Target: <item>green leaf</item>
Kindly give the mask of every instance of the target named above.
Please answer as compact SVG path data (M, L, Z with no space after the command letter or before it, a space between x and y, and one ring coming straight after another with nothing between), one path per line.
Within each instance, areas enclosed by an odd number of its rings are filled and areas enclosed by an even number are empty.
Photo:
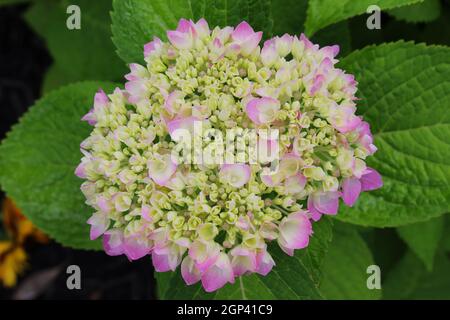
M333 240L330 245L329 249L324 261L323 272L323 279L319 289L326 299L379 299L381 296L381 290L375 289L371 290L367 288L367 279L370 275L365 272L369 266L374 264L372 255L368 247L365 242L354 227L340 223L334 226Z
M416 255L409 251L404 256L400 262L396 266L387 276L386 280L383 285L383 295L384 299L431 299L435 300L442 299L450 300L450 278L447 271L450 270L450 259L443 252L439 252L436 258L435 266L433 272L427 272L422 262L418 259Z
M450 215L447 214L446 217L444 234L442 241L442 246L444 251L446 252L450 252Z
M350 32L349 25L347 21L343 21L331 26L329 26L321 30L312 37L311 41L318 44L322 47L325 46L338 44L340 48L338 58L345 56L351 52L351 37Z
M85 82L67 86L52 92L40 100L21 118L19 123L14 126L0 146L0 183L3 189L16 203L23 213L38 227L57 241L67 246L90 249L99 248L99 241L89 241L89 228L86 222L93 210L84 204L84 198L80 190L81 180L74 175L74 171L82 156L79 149L80 142L86 138L92 129L84 122L80 121L81 117L91 108L95 92L101 87L107 92L113 90L115 84L107 82Z
M424 2L415 4L393 9L388 11L390 15L394 16L396 19L401 20L408 22L415 23L426 22L430 22L437 19L440 15L441 11L441 5L440 0L424 0Z
M273 18L274 23L273 28L273 35L282 35L285 33L292 34L290 35L298 34L304 30L304 23L306 19L306 13L308 2L307 0L272 0L272 8L271 10Z
M235 26L243 21L247 21L253 28L255 30L264 32L266 37L272 33L273 21L271 13L271 0L236 0L232 1L226 0L197 0L193 11L195 19L204 18L208 21L211 29L217 26L223 27L228 26Z
M307 250L296 250L294 257L290 257L281 251L276 244L270 245L269 249L276 263L272 271L265 277L254 274L237 278L234 284L229 284L214 293L205 293L200 284L186 286L181 277L180 272L156 273L159 299L303 299L322 299L318 287L321 277L320 270L330 242L332 237L332 225L330 219L325 218L314 224L314 233Z
M211 28L229 25L233 26L245 19L256 30L261 30L270 35L273 22L270 13L270 0L238 0L232 1L222 0L113 0L112 27L113 39L120 57L127 63L143 61L143 46L156 36L166 40L166 30L175 29L180 18L192 19L197 20L204 17Z
M444 216L431 219L428 221L404 226L397 229L399 235L408 245L413 252L422 260L429 271L433 269L434 258L444 231Z
M368 7L372 5L377 5L382 10L390 9L398 7L423 1L424 0L357 0L359 1L351 0L310 0L307 13L307 18L305 24L305 30L308 35L311 36L319 30L327 26L340 21L365 13ZM361 28L366 28L364 24Z
M66 84L72 81L89 80L109 80L114 81L122 79L126 69L124 63L117 57L114 46L111 40L110 21L109 11L111 10L111 0L98 0L94 1L88 0L56 0L35 2L25 14L25 18L37 33L43 37L54 60L54 66L56 70L61 70L60 74L68 76L59 76L59 84ZM81 13L80 23L81 29L69 30L65 24L70 15L66 13L68 5L78 5Z
M353 208L342 206L337 218L347 222L368 226L384 227L389 226L398 226L427 220L439 216L450 209L450 146L448 139L450 132L450 114L447 109L450 104L450 48L446 47L400 42L368 47L351 54L341 61L340 67L354 75L359 83L358 113L370 123L378 151L374 156L368 158L368 165L377 169L383 177L384 185L382 189L363 193Z
M65 72L65 71L61 69L59 64L54 64L49 67L44 77L41 89L41 94L43 95L47 93L52 90L56 89L67 84L78 81L78 76L69 74Z

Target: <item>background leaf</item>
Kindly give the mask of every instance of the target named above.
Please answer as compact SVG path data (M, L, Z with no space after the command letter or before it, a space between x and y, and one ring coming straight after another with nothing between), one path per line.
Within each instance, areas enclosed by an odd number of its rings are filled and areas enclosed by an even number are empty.
M237 278L234 284L229 284L214 293L205 293L202 287L198 284L186 287L179 272L155 273L158 285L158 292L160 299L302 299L321 299L322 297L318 289L321 277L321 269L332 235L332 223L326 217L314 225L314 233L307 250L296 250L295 256L291 257L282 252L275 243L268 248L277 264L268 275L264 277L254 274Z
M422 262L418 259L416 255L409 250L396 266L388 275L383 287L383 293L384 299L430 299L434 300L441 299L450 299L450 278L447 271L450 270L450 261L446 255L442 252L437 255L435 265L433 272L427 272Z
M111 0L98 0L94 1L86 0L44 0L34 2L25 15L26 20L39 35L43 37L54 60L50 75L51 80L46 81L45 91L49 90L68 83L83 80L107 80L116 81L122 79L126 71L125 64L117 57L114 46L111 40L110 21ZM81 13L81 29L69 30L66 25L66 21L69 16L66 12L68 5L79 5Z
M89 249L100 248L99 242L89 240L89 227L86 222L88 218L92 213L92 209L84 204L84 197L80 190L81 180L74 175L74 171L82 156L79 150L80 142L88 136L91 129L86 123L79 120L91 108L94 94L99 88L103 88L106 92L111 92L116 85L108 82L85 82L67 86L52 92L37 102L23 117L18 124L14 126L0 146L0 183L3 189L16 203L22 212L39 228L57 241L67 246Z
M397 19L412 23L427 22L433 21L439 17L441 12L441 5L440 0L424 0L423 2L415 4L393 9L388 11L389 14L393 16Z
M113 0L112 27L113 39L120 57L127 63L143 61L143 46L156 36L166 40L166 30L175 29L180 18L192 19L197 20L203 17L208 21L210 27L229 25L233 26L245 19L256 30L261 30L270 35L273 22L270 13L270 0L238 0L232 1L222 0L126 0Z
M288 33L292 35L296 34L297 35L304 31L304 23L306 19L306 13L308 4L308 0L272 0L272 10L271 8L274 23L273 28L273 34L280 36L284 34L284 33Z
M397 229L399 236L407 243L410 248L424 263L429 272L433 269L434 258L443 234L445 221L444 216L431 219L428 221L404 226Z
M375 289L371 290L367 288L367 278L370 276L366 272L368 266L373 265L374 261L371 252L363 239L352 226L340 223L336 223L334 229L333 236L333 240L324 261L323 270L323 279L320 286L320 290L326 299L356 299L360 300L369 299L379 299L381 296L381 290Z
M398 42L369 47L352 53L341 61L340 67L355 75L359 83L358 95L361 99L358 103L358 111L371 126L378 152L368 159L368 165L377 169L383 177L384 185L381 189L363 194L353 208L342 206L337 218L352 223L369 226L398 226L426 220L439 216L450 209L450 145L447 140L450 133L450 115L448 108L450 101L450 47L416 45L412 43Z
M305 30L307 35L311 36L319 30L334 23L365 13L368 7L372 5L378 5L382 10L386 9L390 9L423 1L424 0L360 0L356 1L352 0L309 0L309 4L307 14L307 18L305 24Z

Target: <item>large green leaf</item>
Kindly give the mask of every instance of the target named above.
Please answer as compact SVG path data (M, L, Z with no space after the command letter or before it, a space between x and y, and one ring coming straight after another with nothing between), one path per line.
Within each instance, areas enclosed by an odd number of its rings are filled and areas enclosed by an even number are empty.
M393 9L389 11L389 14L393 16L397 19L413 23L425 22L429 22L434 20L438 18L441 12L441 5L440 0L424 0L423 2L415 4Z
M43 0L34 2L24 17L35 31L44 38L54 61L54 67L52 71L52 77L59 78L58 82L52 83L52 88L75 81L86 80L107 80L114 81L122 79L126 70L125 65L116 55L114 46L111 40L110 21L111 0L56 0L49 1ZM65 24L69 16L66 12L68 5L78 5L81 13L80 25L81 29L69 30Z
M272 8L271 10L273 18L274 25L273 26L273 35L283 35L284 33L293 34L300 34L304 29L304 23L306 19L306 13L308 2L307 0L271 0L272 4Z
M367 280L370 275L365 272L369 266L374 264L373 258L371 253L365 242L355 229L356 228L340 223L335 225L333 235L333 240L324 261L322 282L320 286L320 290L326 299L379 299L381 296L381 290L377 289L368 289L367 284Z
M211 29L217 26L235 25L245 20L252 25L255 30L261 30L270 35L273 22L270 13L270 0L238 0L232 1L222 0L113 0L112 22L113 39L119 55L126 63L143 61L143 46L156 36L166 40L166 30L175 29L180 18L195 19L206 18Z
M372 5L377 5L381 10L390 9L423 1L424 0L343 0L309 0L309 4L307 14L307 18L305 24L305 30L308 35L312 35L319 30L334 23L365 13L368 7ZM362 24L361 28L365 28L366 26Z
M429 271L433 269L434 258L443 234L445 221L444 216L431 219L429 221L417 223L400 227L397 230L399 235L408 245L413 252L422 260Z
M80 142L87 137L91 129L86 123L80 121L81 117L91 108L94 94L100 87L109 92L116 86L108 82L86 82L67 86L52 92L37 102L25 115L7 136L0 146L0 183L3 189L17 204L23 213L37 226L57 241L65 245L77 248L99 248L99 242L89 240L89 227L86 222L93 210L84 204L84 198L79 188L82 181L74 175L74 170L80 161L81 155L79 148Z
M450 48L446 47L400 42L368 47L351 54L341 61L340 67L355 75L359 83L359 92L358 111L371 125L376 145L379 149L376 154L368 159L368 165L377 169L383 177L384 187L378 190L363 193L354 208L342 206L337 218L349 222L369 226L398 226L426 220L440 215L450 209L450 145L448 141L450 134L450 114L448 107L450 103Z
M158 294L161 299L303 299L322 299L318 288L321 277L321 269L325 255L332 237L332 225L330 219L323 218L320 222L314 224L314 233L308 248L304 250L297 250L294 257L290 257L281 251L276 244L270 246L270 251L275 261L276 265L270 273L264 277L255 274L238 278L233 285L229 284L214 293L205 293L200 284L186 286L181 277L180 272L156 273L156 277L158 285Z

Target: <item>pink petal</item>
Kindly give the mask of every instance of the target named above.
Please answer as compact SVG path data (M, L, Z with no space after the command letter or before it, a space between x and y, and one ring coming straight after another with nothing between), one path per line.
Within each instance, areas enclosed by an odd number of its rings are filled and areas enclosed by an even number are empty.
M153 52L157 50L162 47L162 42L158 37L154 37L153 41L150 42L144 45L144 55L145 59L147 57Z
M87 223L91 225L90 234L90 239L93 240L97 239L100 236L108 229L110 222L108 217L106 213L100 212L96 212L98 213L94 213L88 220Z
M276 99L268 97L263 97L261 98L255 98L249 101L246 106L246 112L248 116L254 123L258 125L272 122L276 118L276 114L280 107L280 102Z
M213 264L214 264L219 256L220 251L218 247L215 242L208 242L200 240L195 240L192 244L189 249L188 253L190 257L194 260L198 269L202 272L209 268Z
M233 270L234 276L240 276L249 272L255 272L257 265L256 255L254 251L241 247L236 247L230 251L231 259L231 263Z
M345 204L351 207L355 203L358 198L361 191L361 182L356 178L348 178L343 181L342 188L342 193L343 191L342 197Z
M286 179L285 184L285 188L288 193L293 194L303 191L306 184L306 179L301 173L297 173L297 174Z
M382 177L381 176L375 169L371 168L367 168L360 180L361 184L361 190L364 191L368 191L377 189L382 187L383 185Z
M134 63L132 63L129 65L130 69L130 73L126 74L124 78L130 81L136 80L147 77L148 75L148 70L144 67L141 65Z
M223 164L219 174L231 185L234 187L239 188L246 184L249 180L251 175L251 167L247 164Z
M194 128L195 122L197 122L201 123L201 121L195 117L190 116L192 117L181 118L175 119L167 123L167 127L170 134L173 140L177 140L177 137L181 137L181 136L185 137L187 135L192 135Z
M199 270L196 268L194 260L193 260L188 256L186 256L182 262L181 267L181 273L183 278L187 285L191 285L198 282L201 278L201 274Z
M97 118L95 114L93 109L92 109L80 119L83 121L89 122L88 123L89 125L94 126L97 122Z
M265 249L257 253L256 259L257 267L258 268L254 271L264 276L266 276L272 269L275 264L275 263L273 259L266 249Z
M109 100L107 96L103 90L101 89L100 88L96 94L95 93L94 100L94 108L99 108L106 107L109 102Z
M251 35L248 39L243 42L238 45L240 45L241 53L245 55L248 55L252 53L258 45L261 40L263 32L256 32L255 34Z
M124 253L123 242L123 234L122 230L116 229L112 229L105 232L103 238L103 246L106 253L111 256L115 256L120 255Z
M101 211L107 213L111 212L112 206L111 201L106 198L107 197L102 196L98 196L96 200L96 204Z
M193 41L192 34L188 33L183 33L179 31L167 31L167 36L172 45L178 49L190 49L193 45Z
M277 59L279 57L276 49L274 40L268 40L264 42L264 45L261 51L261 60L265 66L271 66Z
M178 23L178 25L176 31L178 31L182 33L187 33L191 31L194 27L192 21L187 20L183 18L181 18Z
M207 21L203 18L202 18L196 22L194 26L195 29L200 38L204 38L206 36L210 34L210 30Z
M247 22L243 21L235 28L232 34L232 39L239 42L242 42L246 40L255 33L253 29Z
M155 247L152 253L152 261L156 271L159 272L165 272L170 270L175 271L178 265L180 264L182 255L182 251L180 251L176 245L169 245L169 244L163 247Z
M141 216L147 221L151 223L153 220L151 216L150 215L150 210L151 210L149 206L147 205L142 205L141 212Z
M301 249L307 247L309 243L309 238L312 233L312 225L305 212L296 212L298 213L293 213L286 217L282 220L279 226L279 233L278 243L284 247L290 249Z
M168 255L166 254L157 254L154 250L152 253L152 262L154 267L157 272L165 272L171 270L171 268L169 262Z
M83 162L81 162L77 167L75 170L75 175L79 177L79 178L86 179L85 163Z
M337 213L339 201L339 192L317 192L309 196L311 198L311 206L316 210L321 213L334 215Z
M163 159L151 160L148 163L148 169L149 177L159 185L163 186L171 179L172 175L176 172L177 166L172 160L170 155L164 155Z
M135 236L132 236L125 239L123 249L124 247L124 252L130 260L136 260L141 258L149 253L151 249L151 248L146 240L140 239Z
M225 253L221 253L215 263L211 266L202 274L201 279L205 291L210 292L214 291L222 287L229 282L234 284L234 279L232 267L228 257Z

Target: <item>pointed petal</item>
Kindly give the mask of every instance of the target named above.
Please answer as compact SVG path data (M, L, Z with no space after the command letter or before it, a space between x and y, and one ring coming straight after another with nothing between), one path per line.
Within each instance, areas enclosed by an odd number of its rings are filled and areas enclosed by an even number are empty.
M343 181L342 188L343 195L342 196L343 200L345 204L351 207L355 203L358 198L361 191L361 182L356 178L348 178Z
M201 278L201 274L199 270L196 268L194 260L193 260L188 256L186 256L183 261L181 265L181 273L183 278L187 285L191 285L198 282Z
M202 284L206 292L212 292L224 286L227 282L233 283L234 279L233 272L230 261L228 257L225 253L221 253L218 258L217 261L204 272L201 277Z
M382 177L381 176L375 169L371 168L366 168L366 173L362 176L360 180L361 182L361 187L362 191L368 191L377 189L382 187L383 185Z

